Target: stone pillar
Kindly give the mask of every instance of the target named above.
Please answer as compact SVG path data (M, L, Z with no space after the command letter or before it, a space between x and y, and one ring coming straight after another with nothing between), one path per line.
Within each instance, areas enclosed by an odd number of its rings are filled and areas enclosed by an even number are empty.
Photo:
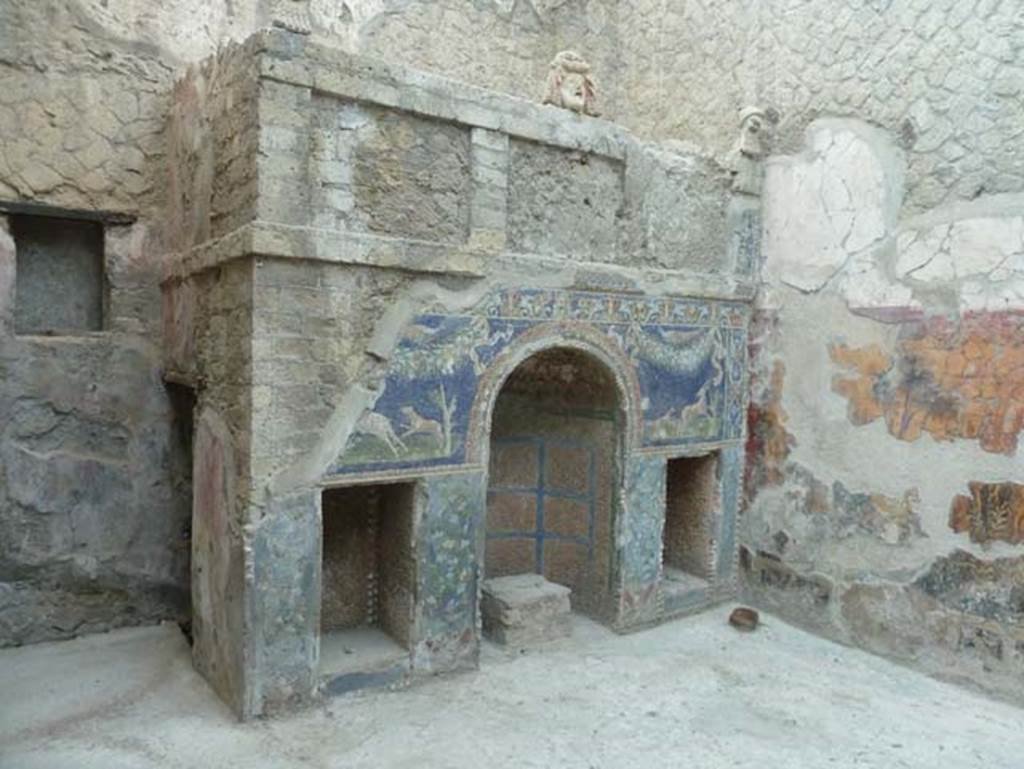
M238 448L227 423L216 409L207 406L199 412L196 424L193 458L193 492L191 582L192 609L193 663L218 694L242 717L252 715L247 686L250 677L243 648L245 637L244 603L246 590L243 535L239 524L239 487Z
M736 566L737 558L736 531L743 477L744 449L743 445L733 445L720 450L719 471L719 498L720 502L718 528L716 533L715 578L719 598L734 596L736 589Z
M159 289L155 284L158 279L158 267L145 264L146 252L145 248L146 228L142 223L127 224L110 224L104 226L104 271L106 283L103 317L105 330L142 334L155 332L158 319L149 309L162 299L158 296Z
M312 106L312 92L310 88L264 79L260 81L259 97L258 162L258 198L256 202L256 218L265 222L283 222L306 226L320 224L314 220L314 199L319 182L334 179L333 175L317 173L320 169L310 167L314 154L311 149L315 140L320 138L311 124L314 114Z
M427 477L422 483L424 498L418 508L422 511L417 531L417 597L412 644L412 665L414 673L442 672L477 667L479 656L479 582L482 571L486 497L484 472L471 471Z
M470 225L469 246L488 251L500 252L506 248L506 234L508 187L509 138L506 134L480 128L473 128L471 132L471 152L472 196L470 206Z
M777 116L757 107L749 107L741 113L740 135L729 159L729 165L733 175L732 194L727 213L727 224L730 235L729 248L729 262L736 276L741 279L753 278L758 269L760 260L761 222L761 194L764 172L763 160L767 152L767 134L772 118Z
M626 459L621 511L617 527L616 548L617 560L614 577L618 595L616 614L612 624L617 630L637 627L655 621L661 613L659 589L662 565L662 538L664 527L666 488L666 461L664 457L635 454Z
M307 703L315 696L318 681L320 601L321 591L321 497L318 489L308 489L269 500L259 519L253 510L246 532L246 552L249 558L246 603L248 622L246 641L247 666L252 670L250 714L270 714Z

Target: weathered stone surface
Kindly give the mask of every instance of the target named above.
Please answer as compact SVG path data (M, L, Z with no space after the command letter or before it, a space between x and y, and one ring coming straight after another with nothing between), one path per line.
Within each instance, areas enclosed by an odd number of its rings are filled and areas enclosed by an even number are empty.
M157 358L152 348L128 337L0 339L2 441L0 454L0 581L12 585L11 618L0 612L0 644L15 644L69 637L77 633L186 615L189 553L188 452L173 424L175 417L157 375Z
M930 573L910 587L903 585L854 584L842 594L841 619L849 640L871 651L912 664L931 673L961 681L970 681L1011 700L1020 699L1019 681L1024 669L1024 656L1020 653L1024 633L1019 622L998 621L992 618L992 603L949 602L939 595L947 590L938 583L949 585L951 572L957 574L951 581L964 580L960 589L971 590L967 583L979 578L962 554L955 554L948 559L940 559ZM1005 606L1006 592L994 601Z
M54 581L42 580L35 576L25 580L6 580L0 583L0 604L4 605L0 619L0 638L3 646L28 644L70 638L91 633L105 632L117 626L154 624L167 619L185 621L188 596L179 584L145 586L136 580L116 579L106 583L88 576L72 574Z
M858 121L820 120L809 127L804 154L795 156L775 157L768 163L766 187L769 192L764 199L764 244L766 267L772 280L804 292L817 292L852 267L849 262L873 251L895 227L903 190L903 159L887 135ZM863 291L862 278L848 290L855 292Z
M509 246L511 250L543 254L565 254L582 261L610 262L618 258L618 220L622 213L622 165L606 158L513 140L510 151L509 225Z
M741 550L740 565L748 577L747 588L760 605L768 609L799 616L801 621L820 630L828 627L831 603L833 599L834 587L832 580L804 564L798 566L787 563L775 555L765 552L752 553L745 548Z
M914 582L914 586L933 598L946 607L987 619L1016 623L1024 622L1024 558L1000 558L990 561L982 560L962 550L957 550L947 557L937 559L926 573Z
M547 581L543 576L535 574L518 575L492 578L484 581L482 588L481 614L483 622L484 633L492 640L507 646L526 646L569 636L571 632L570 588Z
M753 98L781 111L780 146L791 150L809 121L818 114L858 114L909 138L911 191L918 209L952 198L971 199L980 188L990 192L1020 191L1024 178L1020 151L1009 150L1022 116L1018 97L1024 80L1010 43L1022 25L1011 6L992 3L970 11L937 8L928 0L918 0L896 7L816 0L797 9L774 0L755 11L749 1L724 7L704 2L670 7L648 0L626 6L605 0L542 3L490 0L468 6L460 0L380 0L355 3L316 0L309 5L314 35L354 51L387 58L398 49L409 64L534 100L539 99L553 52L569 40L589 61L601 84L602 112L649 136L689 138L724 154L730 147L739 110ZM225 39L239 40L269 21L265 5L251 0L216 5L189 0L144 7L96 0L83 0L50 15L40 3L15 3L6 49L25 71L23 92L12 94L12 105L34 91L44 101L82 106L88 118L73 133L90 157L82 170L58 156L51 165L18 162L11 183L23 189L23 175L41 189L56 183L62 195L86 193L85 180L109 194L129 196L114 181L147 182L109 151L112 144L133 149L139 135L149 141L154 91L170 76L170 62L199 60ZM32 87L33 60L52 69L69 59L103 75L103 97L84 104L70 83L42 94ZM47 121L40 112L17 138L29 149L48 145L36 128ZM133 65L148 76L144 87L126 88ZM847 40L838 51L805 44L806 40ZM947 112L953 104L968 131L957 131ZM107 116L107 104L126 127L118 135L109 128L122 126ZM950 58L948 51L962 49L969 54ZM887 55L864 56L863 51L881 51ZM67 183L60 176L76 169Z
M322 134L316 151L322 189L315 220L321 226L360 230L410 238L459 244L468 238L470 194L470 131L457 126L373 107L321 99L313 105Z
M22 334L64 333L69 334L97 331L104 327L104 303L105 296L103 230L100 224L61 219L16 217L12 220L17 256L16 281L15 330Z
M721 244L730 240L728 215L729 174L718 162L675 146L646 144L631 149L628 157L625 180L626 222L623 247L628 251L630 260L648 267L664 270L689 270L701 273L718 273L740 269L741 265L727 264ZM732 222L738 229L742 222Z

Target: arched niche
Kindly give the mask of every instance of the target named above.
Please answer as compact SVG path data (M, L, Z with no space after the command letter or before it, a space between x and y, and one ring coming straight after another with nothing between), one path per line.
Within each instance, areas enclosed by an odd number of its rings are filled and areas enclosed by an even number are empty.
M487 464L487 507L481 565L484 579L533 572L572 589L572 608L597 619L608 620L613 612L612 580L615 522L621 503L622 468L626 454L635 444L636 383L627 360L589 328L561 329L555 335L547 328L525 340L495 363L497 370L481 387L489 397L474 408L476 457Z

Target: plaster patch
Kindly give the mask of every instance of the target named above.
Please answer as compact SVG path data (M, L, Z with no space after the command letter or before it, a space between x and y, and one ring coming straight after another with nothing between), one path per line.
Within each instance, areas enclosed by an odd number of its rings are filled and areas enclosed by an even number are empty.
M819 291L840 273L853 255L873 250L889 236L894 227L902 194L903 158L886 135L856 121L822 120L812 124L807 133L807 149L801 155L771 158L767 164L764 200L764 245L767 277L805 292Z

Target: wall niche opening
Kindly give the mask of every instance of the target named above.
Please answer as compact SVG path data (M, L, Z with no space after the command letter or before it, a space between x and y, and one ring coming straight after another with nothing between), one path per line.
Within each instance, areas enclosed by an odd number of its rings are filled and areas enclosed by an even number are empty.
M58 218L49 216L17 215L12 218L16 255L15 294L15 329L17 334L71 334L102 330L106 290L104 267L104 226L97 222Z
M528 358L508 377L496 400L491 429L486 538L484 570L486 578L539 574L549 581L571 588L571 609L600 621L612 614L611 571L615 493L618 482L623 426L618 389L611 371L599 360L576 349L550 348Z
M326 489L322 497L323 540L322 549L320 673L330 675L381 670L407 659L412 633L415 586L415 555L413 539L415 507L415 483L397 483Z
M669 459L666 466L666 502L663 538L663 572L666 588L684 591L691 589L706 587L714 572L715 525L719 503L718 486L718 454Z

